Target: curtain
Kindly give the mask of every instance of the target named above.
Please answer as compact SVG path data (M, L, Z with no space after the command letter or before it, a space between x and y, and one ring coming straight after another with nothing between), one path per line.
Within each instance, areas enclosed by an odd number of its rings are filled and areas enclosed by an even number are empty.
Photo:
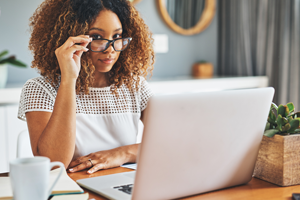
M257 76L266 75L269 79L269 85L275 88L275 95L273 101L277 104L285 104L293 101L296 111L300 111L300 84L299 80L300 72L299 68L300 46L300 17L299 13L300 9L300 0L219 0L219 27L218 38L219 42L218 55L218 67L217 71L218 75L241 76Z
M194 26L199 20L204 9L205 4L205 0L166 0L166 7L170 17L176 24L185 29L188 29Z

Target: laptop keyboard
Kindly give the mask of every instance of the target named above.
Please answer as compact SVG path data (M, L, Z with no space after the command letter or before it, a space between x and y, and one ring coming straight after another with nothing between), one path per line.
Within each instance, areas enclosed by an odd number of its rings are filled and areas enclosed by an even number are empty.
M132 190L133 186L133 184L127 184L129 185L124 185L112 187L115 189L119 189L118 190L126 193L130 195L131 195Z

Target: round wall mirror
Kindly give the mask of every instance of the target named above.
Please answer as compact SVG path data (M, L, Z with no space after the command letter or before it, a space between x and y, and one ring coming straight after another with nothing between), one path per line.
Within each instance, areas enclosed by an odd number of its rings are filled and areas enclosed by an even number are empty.
M174 31L180 34L187 35L192 35L197 34L204 30L211 22L214 16L216 7L216 0L157 0L157 4L159 12L165 23Z

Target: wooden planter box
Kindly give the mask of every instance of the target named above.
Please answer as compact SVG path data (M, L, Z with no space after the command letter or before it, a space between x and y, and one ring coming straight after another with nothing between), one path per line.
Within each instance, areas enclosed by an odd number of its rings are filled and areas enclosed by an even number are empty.
M254 176L260 179L282 186L288 186L293 185L300 184L300 134L286 136L276 135L274 137L270 138L263 136L254 171Z
M194 65L193 63L192 69L192 73L193 77L198 78L212 78L213 74L213 65L210 63L195 63Z

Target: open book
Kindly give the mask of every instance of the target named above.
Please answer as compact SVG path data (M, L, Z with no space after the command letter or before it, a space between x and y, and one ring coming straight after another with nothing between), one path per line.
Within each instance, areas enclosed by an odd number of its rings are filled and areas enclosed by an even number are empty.
M61 194L69 194L84 193L83 189L79 187L79 185L69 177L64 169L63 170L62 174L52 191L52 195ZM0 177L0 199L3 200L9 200L13 198L13 192L11 186L10 177ZM59 173L61 169L59 168L54 170L50 171L49 183L49 187L52 185Z

